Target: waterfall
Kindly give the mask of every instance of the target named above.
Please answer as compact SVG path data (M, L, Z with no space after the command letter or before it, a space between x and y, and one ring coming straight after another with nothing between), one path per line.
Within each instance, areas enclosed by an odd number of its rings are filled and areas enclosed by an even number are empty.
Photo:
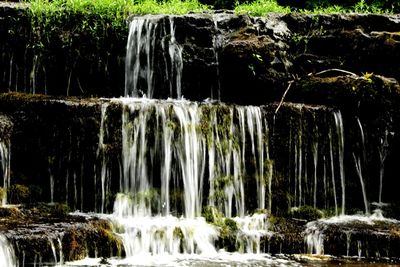
M307 246L307 253L310 254L323 255L324 253L324 231L326 230L326 226L322 225L318 222L311 222L307 224L307 227L305 231L305 242Z
M366 191L363 177L362 172L361 162L360 157L356 156L353 152L353 158L354 160L357 173L360 180L360 183L362 191L363 200L364 202L365 214L369 214L369 206L366 194Z
M281 120L278 116L276 122L278 128L274 131L279 131L280 139L285 138L285 142L275 138L272 140L275 144L273 153L276 153L275 149L279 150L286 146L289 164L288 162L285 173L288 175L288 181L289 191L292 197L289 207L311 206L311 207L328 209L333 207L337 215L339 211L338 203L337 184L344 185L344 143L342 139L343 133L343 125L338 122L340 112L327 109L312 108L297 104L288 104L292 110L279 112L290 112L291 113L281 115L283 120L288 121L284 124ZM285 130L278 129L283 126Z
M344 161L344 130L342 116L340 111L338 111L333 113L335 122L337 138L338 138L338 151L339 163L340 177L342 192L342 209L341 211L342 215L345 214L345 182Z
M243 253L257 253L257 254L261 253L261 237L266 236L271 236L274 234L268 230L268 225L267 216L264 214L255 214L251 216L246 216L241 218L239 217L234 218L238 225L240 230L237 235L237 239L239 244L239 251Z
M316 208L317 206L317 190L318 180L317 175L318 157L318 137L317 139L318 133L318 128L316 128L314 132L314 139L315 139L312 144L313 165L314 171L313 173L314 177L313 197L313 207Z
M329 134L329 152L330 160L331 176L332 186L334 198L335 211L335 215L338 215L338 210L337 195L336 188L335 175L334 160L333 151L332 136L332 132L330 129Z
M362 191L363 198L365 211L366 214L369 214L369 207L364 180L363 177L361 156L364 161L366 156L365 149L365 140L363 128L359 118L357 118L357 123L359 127L360 131L361 141L361 151L360 155L356 155L356 153L353 153L353 157L355 164L356 170L359 178Z
M246 214L243 177L251 169L257 180L258 207L264 210L266 199L266 179L271 191L272 166L265 175L264 157L269 161L268 144L265 139L268 130L259 107L236 107L223 105L203 104L181 100L160 101L145 99L121 99L123 107L122 124L122 172L120 192L126 195L131 201L124 200L116 206L117 214L125 216L148 216L158 214L167 215L171 213L171 199L170 192L182 190L182 211L186 218L194 218L200 215L205 196L204 184L209 185L208 195L209 205L218 207L227 217L233 216L233 211L242 216Z
M10 185L10 169L11 151L9 142L2 140L4 141L0 141L0 161L1 173L3 182L2 186L3 188L3 192L1 201L1 205L3 205L3 206L7 204L7 191Z
M221 99L221 95L220 88L221 90L220 77L220 73L219 52L220 48L221 50L222 44L222 38L220 34L219 35L218 20L218 16L213 15L212 17L214 24L214 28L215 32L212 44L213 44L212 49L213 47L214 59L215 57L216 75L217 80L216 89L212 88L211 94L211 98L214 99L220 100Z
M379 153L380 164L379 181L380 181L379 185L379 190L378 203L382 203L382 196L383 184L384 170L385 166L385 162L387 155L389 145L388 142L388 130L385 130L384 136L381 138L380 139L380 145L378 149Z
M17 266L17 261L15 255L14 250L12 246L4 235L0 234L0 267L4 267Z
M252 175L256 182L258 207L264 210L266 201L266 184L271 191L272 177L272 166L265 167L265 159L269 160L268 144L265 140L268 133L268 128L260 107L229 106L223 104L199 103L182 100L172 100L162 101L147 99L125 98L112 100L122 105L122 173L120 183L120 192L117 196L114 205L113 221L124 228L121 234L128 255L132 256L141 253L215 253L213 242L217 236L217 230L207 224L201 216L201 210L207 199L210 206L214 206L227 217L237 216L242 219L246 215L244 175ZM107 128L107 122L102 120L101 127ZM102 113L102 119L107 112L105 107ZM101 133L108 131L102 128ZM181 213L183 218L177 218ZM270 209L271 199L268 203Z
M110 175L110 170L108 167L107 157L106 155L107 151L107 147L104 141L107 134L107 130L104 126L106 119L106 113L109 103L104 103L101 108L101 118L100 125L99 140L96 155L99 160L100 170L101 192L101 203L100 212L103 213L105 212L106 192L110 191L109 190L108 186L111 174ZM94 180L97 181L96 177ZM95 186L96 189L96 183Z
M182 71L183 67L182 50L181 46L176 42L175 33L174 17L147 15L149 16L136 17L130 22L126 56L125 73L125 96L139 97L144 95L150 98L164 96L182 98L181 85ZM168 81L168 86L165 86L165 81ZM154 91L157 87L157 92Z

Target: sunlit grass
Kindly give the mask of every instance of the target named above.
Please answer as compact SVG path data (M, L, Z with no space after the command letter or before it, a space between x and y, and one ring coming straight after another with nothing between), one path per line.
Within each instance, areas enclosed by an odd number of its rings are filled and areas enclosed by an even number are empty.
M263 16L267 14L268 13L274 12L279 13L286 13L290 12L290 8L281 6L274 0L257 0L253 2L237 5L235 8L235 12L241 14L245 13L250 15L257 16Z
M213 8L202 4L197 0L167 0L163 1L149 0L136 1L134 0L43 0L30 0L32 13L34 16L47 15L60 16L63 14L72 14L76 13L85 14L95 14L105 19L120 20L125 20L129 15L160 14L186 14L190 12L201 12ZM239 14L247 14L255 16L263 16L270 12L285 13L291 12L290 8L279 5L275 0L254 0L256 1L236 5L234 11ZM368 5L365 0L361 0L352 7L346 8L338 5L315 7L310 10L300 10L301 13L327 14L336 13L347 13L351 12L362 13L388 13L388 10L384 10L377 5Z
M96 37L99 30L112 27L114 30L127 28L127 18L131 15L158 14L186 14L190 12L202 12L208 9L207 5L202 5L196 0L167 0L163 1L149 0L136 1L134 0L28 0L30 3L30 9L32 20L32 25L39 39L41 44L46 42L45 38L51 31L62 26L62 22L70 20L67 18L82 18L75 21L75 29L78 31L83 31Z
M185 14L191 12L201 12L208 9L207 5L202 5L196 0L168 0L164 1L148 0L139 1L127 0L51 0L30 0L31 11L34 16L47 15L51 15L55 16L65 14L94 14L102 18L115 20L126 19L129 15L158 14Z

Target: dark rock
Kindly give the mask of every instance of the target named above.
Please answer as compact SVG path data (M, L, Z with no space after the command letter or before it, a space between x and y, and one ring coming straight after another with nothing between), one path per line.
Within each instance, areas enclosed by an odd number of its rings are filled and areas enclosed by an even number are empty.
M396 258L397 251L400 244L400 236L398 235L399 227L399 221L375 219L365 221L359 218L349 217L346 221L332 222L328 219L327 222L323 220L309 223L305 235L311 234L315 234L315 237L321 238L323 249L323 253L330 255L334 255L338 256L342 255L363 257L368 258ZM313 233L313 229L318 229L317 232Z

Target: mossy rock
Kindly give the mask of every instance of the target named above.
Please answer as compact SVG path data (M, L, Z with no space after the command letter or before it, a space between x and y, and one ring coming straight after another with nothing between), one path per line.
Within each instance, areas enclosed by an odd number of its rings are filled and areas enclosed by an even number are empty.
M290 212L291 217L297 219L305 220L308 221L312 221L317 220L323 217L323 212L316 208L309 206L305 205L307 206L302 206L298 208L292 208L292 210Z
M236 251L236 246L237 234L239 229L237 223L233 219L229 218L225 218L223 214L216 209L217 208L210 206L206 206L208 207L203 207L202 216L207 220L205 221L217 227L219 232L219 236L216 242L216 246L219 248L224 249L231 252Z
M9 200L11 204L21 204L28 203L28 202L30 198L30 192L29 188L25 185L19 184L13 184L8 190L9 196Z

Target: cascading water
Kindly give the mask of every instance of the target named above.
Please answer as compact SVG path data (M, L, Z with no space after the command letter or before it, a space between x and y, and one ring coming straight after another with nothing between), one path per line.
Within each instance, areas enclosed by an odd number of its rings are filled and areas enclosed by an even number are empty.
M216 252L213 243L217 236L217 230L205 222L203 218L199 218L206 194L210 205L218 208L228 217L232 216L233 212L242 217L246 214L243 175L252 169L256 173L258 192L258 206L264 209L265 201L264 163L263 158L267 158L264 139L267 129L261 113L261 108L253 107L237 107L221 105L203 104L181 100L160 101L145 99L121 99L116 101L123 105L122 126L122 165L121 187L114 206L114 213L117 223L124 226L125 231L121 232L128 255L147 253L207 253ZM244 151L249 148L249 157L253 160L249 163ZM183 218L178 218L172 215L183 214ZM171 195L171 192L179 192L179 195ZM262 226L258 231L263 232Z
M220 71L219 52L220 48L221 50L222 44L222 37L220 33L219 35L218 20L218 16L214 16L212 17L214 24L215 34L213 40L213 51L215 60L216 70L217 84L214 86L217 88L212 88L211 93L211 98L214 99L220 100L221 99L221 95L220 88L221 90L220 77Z
M214 244L218 237L218 229L206 223L202 216L202 207L208 205L215 208L227 218L233 218L240 230L236 238L243 252L261 253L261 237L272 235L268 230L268 218L263 214L251 216L245 216L256 209L272 209L274 162L270 154L269 136L267 107L241 106L232 106L219 103L199 103L182 100L155 100L143 98L120 98L103 104L101 115L101 128L99 138L101 145L113 121L107 119L110 106L120 106L122 111L121 122L121 167L120 188L114 204L114 211L110 219L116 224L129 258L139 254L216 253ZM288 141L298 147L296 156L298 164L304 162L303 166L294 166L298 183L296 187L299 191L304 190L298 203L302 205L310 203L318 207L331 207L320 198L316 198L316 192L326 192L325 196L336 199L335 178L341 177L340 173L335 177L335 166L340 166L342 153L340 149L342 129L336 123L339 115L329 110L293 106L296 114L303 114L300 123L302 131ZM319 125L320 133L309 134L306 128L312 124ZM318 157L323 157L324 171L317 171ZM327 178L327 170L332 167L332 185ZM324 175L324 183L316 184L314 178ZM308 171L314 175L313 179L304 178ZM257 191L257 195L248 195L252 187ZM101 173L111 173L106 163L107 168ZM310 158L311 164L304 164ZM293 132L298 126L293 125ZM329 131L328 137L324 133ZM112 160L104 159L108 163Z
M294 208L306 205L317 208L324 209L334 208L336 215L339 211L337 189L337 184L344 184L344 151L343 149L344 143L342 139L343 135L343 124L340 124L341 120L341 116L340 112L334 111L325 111L311 108L300 105L291 104L290 107L297 112L290 115L288 129L289 134L287 143L280 143L280 145L288 146L287 154L289 158L290 163L287 168L287 174L290 178L289 183L290 192L293 197L290 207ZM344 193L342 193L342 202L344 202ZM275 123L280 123L279 118ZM313 128L311 133L309 128Z
M385 162L387 155L388 145L389 147L388 140L388 130L385 130L384 136L380 138L380 142L379 153L380 164L379 181L380 181L379 186L379 190L378 203L381 204L382 202L383 179L384 175Z
M110 179L111 175L109 171L106 153L107 147L104 142L105 137L107 133L106 130L107 130L104 126L106 119L106 112L108 105L107 103L102 105L99 139L96 155L99 160L100 164L100 171L101 193L101 203L100 212L103 213L105 212L106 192L110 191L108 186ZM99 179L95 179L96 182Z
M265 206L265 191L266 187L265 178L264 158L268 158L267 151L267 143L264 138L267 133L267 127L262 118L261 108L253 107L237 107L221 105L200 104L183 100L179 101L160 101L145 99L122 99L123 108L122 129L122 148L123 174L121 178L121 192L134 198L134 205L123 210L118 209L119 214L133 216L139 215L144 216L155 214L170 214L172 205L170 191L182 190L183 205L182 212L186 218L194 218L200 215L204 197L204 193L208 191L208 198L211 205L216 205L229 218L234 212L242 217L246 214L244 195L243 175L251 169L255 172L258 182L258 205L262 210ZM153 202L158 193L161 195L161 201ZM210 188L203 188L203 184L208 184ZM153 188L160 188L160 192L156 192ZM233 122L238 119L237 125ZM251 162L245 157L250 157Z
M365 140L363 128L361 123L359 119L357 117L357 123L360 129L361 143L361 151L357 156L357 154L353 152L353 158L354 160L357 173L360 180L364 204L365 212L365 214L369 214L369 205L366 193L365 183L364 182L362 168L362 159L364 160L366 156L365 149Z
M134 17L130 23L126 57L125 76L125 96L131 96L135 97L144 96L151 98L161 95L171 97L182 98L181 85L182 71L183 67L182 54L182 47L176 42L175 33L174 18L162 16L145 16L143 17ZM168 86L165 86L167 80ZM157 92L154 91L157 87Z
M0 141L0 161L1 173L3 182L2 186L3 188L3 192L1 201L1 205L3 205L7 204L7 189L9 188L10 184L10 162L11 154L10 145L8 141Z
M4 235L0 234L0 267L4 267L17 266L16 261L17 263L13 248L9 243L7 239Z
M265 236L270 236L274 234L268 230L268 217L264 214L255 214L252 216L248 216L240 218L238 217L234 218L238 225L240 230L237 238L239 245L239 251L249 253L257 253L257 254L261 253L260 249L261 245L260 244L261 238Z
M344 161L344 132L343 121L342 116L340 111L334 112L334 117L336 129L336 131L338 139L338 151L339 163L340 177L342 192L342 201L341 214L344 215L345 213L345 182Z

